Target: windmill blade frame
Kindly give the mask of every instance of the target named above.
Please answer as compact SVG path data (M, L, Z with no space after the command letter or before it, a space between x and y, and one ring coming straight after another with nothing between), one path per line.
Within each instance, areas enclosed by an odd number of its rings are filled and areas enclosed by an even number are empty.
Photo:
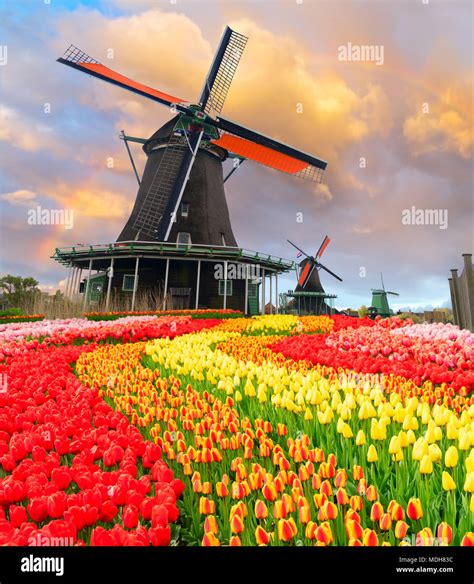
M318 267L323 269L330 274L335 278L340 281L342 282L343 280L328 268L319 262L317 262L317 265Z
M70 45L62 57L57 59L58 62L110 83L157 102L168 107L174 107L183 113L188 113L189 109L185 106L180 104L190 103L183 99L152 88L148 86L135 81L105 66L91 57L74 45Z
M308 258L312 257L310 256L300 248L289 240L287 238L288 243L289 243L304 255Z
M385 291L387 295L388 294L398 296L400 296L400 294L392 291Z
M224 105L231 84L247 42L248 38L226 26L203 86L199 100L199 104L203 111L209 114L220 114Z
M321 182L324 171L327 167L327 162L240 125L224 118L220 117L213 122L220 131L220 137L210 142L233 153L261 164L281 171L287 174L317 182Z

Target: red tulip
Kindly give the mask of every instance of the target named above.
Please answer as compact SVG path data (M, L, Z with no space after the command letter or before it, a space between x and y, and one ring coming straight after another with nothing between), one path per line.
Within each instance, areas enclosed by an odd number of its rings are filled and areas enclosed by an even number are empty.
M139 519L138 516L138 508L134 505L129 504L123 509L122 516L124 526L129 529L134 529L138 524Z

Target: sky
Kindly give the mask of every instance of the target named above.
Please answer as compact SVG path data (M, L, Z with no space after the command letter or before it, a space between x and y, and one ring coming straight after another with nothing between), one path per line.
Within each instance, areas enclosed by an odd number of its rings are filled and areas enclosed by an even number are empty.
M219 0L4 0L0 5L2 32L0 36L0 273L35 277L46 292L64 288L66 271L50 258L56 247L115 241L131 211L137 187L119 131L147 138L173 115L165 107L55 63L72 43L99 61L135 80L195 102L226 23L249 38L222 113L225 117L328 161L328 168L321 184L307 182L247 161L225 185L234 234L240 246L290 259L297 259L286 238L313 254L326 234L332 239L322 262L344 279L342 284L323 271L320 278L326 291L337 295L337 308L370 305L370 288L379 287L381 271L387 288L401 294L390 303L393 308L450 306L448 280L450 268L462 268L462 254L473 250L473 2L452 0L377 0L357 2L346 0ZM31 212L40 209L73 211L74 225L32 225ZM412 208L427 218L426 211L437 211L438 224L407 224L403 219ZM365 60L343 59L349 47L372 47ZM296 287L294 273L280 279L280 291ZM132 145L137 166L142 171L146 157L137 145Z

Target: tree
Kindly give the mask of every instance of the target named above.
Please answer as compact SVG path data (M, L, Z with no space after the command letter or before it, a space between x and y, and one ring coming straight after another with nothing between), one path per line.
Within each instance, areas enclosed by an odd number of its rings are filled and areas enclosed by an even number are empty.
M362 318L367 316L368 314L368 308L364 305L362 305L358 310L359 317Z
M15 276L8 274L0 279L0 290L3 290L5 299L9 302L10 306L19 308L25 311L32 307L35 300L41 293L38 287L38 281L31 277L23 278L19 276Z

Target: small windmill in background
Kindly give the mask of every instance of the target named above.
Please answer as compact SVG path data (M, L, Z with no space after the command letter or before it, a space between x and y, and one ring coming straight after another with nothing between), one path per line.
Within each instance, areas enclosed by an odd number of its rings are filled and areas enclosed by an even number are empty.
M384 318L392 315L393 314L389 306L387 295L399 296L399 294L395 292L385 290L383 276L382 272L380 272L382 288L380 289L371 289L372 293L372 303L368 310L369 310L369 314L372 318L378 315Z
M320 281L319 274L319 270L324 270L338 280L342 282L341 278L320 262L321 258L331 241L329 237L325 236L317 252L312 256L308 254L289 240L287 240L290 244L298 250L297 258L305 256L299 264L300 272L299 270L298 281L295 291L289 291L287 296L293 298L298 310L298 314L330 314L335 312L333 306L326 303L326 300L337 298L337 296L326 293Z

